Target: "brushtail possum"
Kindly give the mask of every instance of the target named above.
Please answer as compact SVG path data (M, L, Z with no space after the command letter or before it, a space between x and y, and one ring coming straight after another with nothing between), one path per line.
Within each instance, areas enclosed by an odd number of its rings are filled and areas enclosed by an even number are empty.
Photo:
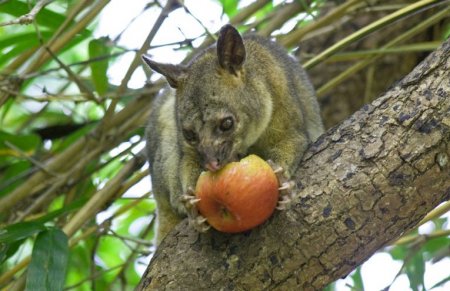
M235 161L249 154L255 154L282 167L288 178L298 165L309 142L316 140L324 132L318 105L313 88L305 72L294 58L290 57L282 47L266 38L253 34L241 36L233 26L225 25L220 31L217 43L199 54L188 65L177 65L158 63L145 56L143 58L150 68L164 76L170 85L155 101L146 132L147 136L147 152L150 165L153 191L157 204L157 244L187 213L186 207L180 200L181 196L194 189L199 174L204 170L217 171L230 162Z

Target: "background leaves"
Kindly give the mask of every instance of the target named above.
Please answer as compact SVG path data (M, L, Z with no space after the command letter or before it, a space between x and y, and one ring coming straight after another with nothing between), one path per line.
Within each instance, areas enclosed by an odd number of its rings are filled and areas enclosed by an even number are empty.
M67 237L63 231L53 228L40 233L37 237L34 244L32 258L27 273L27 277L26 290L35 291L45 290L54 291L62 290L65 282L65 278L68 264L69 250Z

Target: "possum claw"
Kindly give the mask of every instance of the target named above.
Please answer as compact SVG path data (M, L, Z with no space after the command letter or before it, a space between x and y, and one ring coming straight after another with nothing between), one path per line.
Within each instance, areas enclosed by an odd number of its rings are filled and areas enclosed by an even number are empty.
M208 229L209 231L210 226L207 222L207 219L201 215L200 214L196 214L198 215L194 217L189 217L189 224L197 231L202 233L207 231Z
M201 200L197 198L193 189L193 188L189 187L184 195L181 196L181 200L185 206L189 222L192 227L199 232L206 232L210 227L207 222L206 218L199 214L196 204Z
M282 173L283 172L283 168L275 163L271 160L267 160L267 162L271 167L274 172L278 177L278 173Z
M191 207L196 205L200 200L199 198L191 198L191 196L183 195L183 197L182 197L185 204L187 208L191 208Z
M294 181L283 181L278 189L280 191L287 190L291 191L294 187L295 185Z
M207 219L204 217L200 215L194 220L196 221L192 224L195 229L199 232L205 232L210 229L210 225L207 223Z
M276 208L279 210L284 210L288 209L293 200L295 196L295 182L286 178L283 168L272 161L268 159L268 163L272 168L277 177L279 184L280 198Z
M280 199L277 204L276 209L279 210L285 210L289 207L292 202L293 201L289 198L287 199Z

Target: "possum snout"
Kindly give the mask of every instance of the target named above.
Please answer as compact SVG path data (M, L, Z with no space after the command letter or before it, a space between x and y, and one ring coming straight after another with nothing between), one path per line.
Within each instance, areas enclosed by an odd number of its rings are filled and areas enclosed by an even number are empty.
M214 172L219 170L227 164L234 161L238 160L238 154L233 154L232 149L232 143L224 141L220 143L216 140L211 143L208 143L204 145L199 145L198 150L201 160L203 168L208 170Z
M216 161L212 161L205 164L204 167L209 171L214 172L220 169L221 168L219 163L216 159Z

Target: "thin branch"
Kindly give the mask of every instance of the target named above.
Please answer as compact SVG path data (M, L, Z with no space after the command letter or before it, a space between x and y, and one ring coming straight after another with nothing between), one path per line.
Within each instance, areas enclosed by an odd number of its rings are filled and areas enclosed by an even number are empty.
M64 288L64 290L69 290L74 289L80 286L86 282L91 281L94 283L96 278L98 278L102 276L107 273L123 267L126 263L127 262L125 262L110 268L100 271L94 271L90 276L83 279L77 283L74 284Z
M323 17L322 17L308 25L304 27L297 29L292 33L288 35L284 36L280 36L280 43L286 46L291 46L295 43L301 40L303 36L312 31L328 25L333 22L339 19L344 15L351 9L355 8L356 5L367 5L358 0L351 0L337 7L329 13Z
M79 78L77 74L76 74L66 65L53 53L49 47L43 44L43 46L45 49L52 57L61 67L68 75L69 79L75 83L79 89L82 94L83 92L88 99L88 100L92 101L97 104L101 103L99 101L92 92Z
M364 27L352 34L346 37L333 45L315 57L304 64L304 68L311 68L328 58L335 53L340 50L352 43L371 33L376 30L389 24L399 19L415 12L426 7L437 3L435 2L440 2L444 3L449 1L425 0L421 0L402 9L394 12Z
M40 0L33 8L30 12L17 18L17 19L2 23L0 23L0 27L5 26L18 24L22 25L26 25L30 24L34 22L36 16L40 11L43 8L48 4L54 1L55 0Z
M425 216L421 221L419 224L420 225L421 225L429 221L437 218L446 213L450 211L450 201L446 201L448 202L444 202L443 204L436 208Z
M327 92L363 68L379 59L383 55L379 54L366 59L359 62L353 65L337 76L330 80L325 84L319 88L318 88L316 92L320 100ZM390 41L379 49L382 50L387 49L397 44L405 41L413 37L418 33L423 31L427 28L436 23L447 16L450 8L446 8L440 12L435 14L417 25L413 27L404 33Z
M86 60L69 64L65 64L66 67L78 66L82 66L87 65L91 63L98 62L114 58L120 56L129 52L136 52L136 50L134 49L126 49L123 51L111 54L98 56L99 57L90 58ZM52 68L42 71L35 72L25 75L22 76L23 79L29 79L48 74L52 72L58 71L62 69L62 67L54 67L56 68Z
M19 148L17 147L13 144L8 141L5 141L5 144L10 148L17 152L19 155L21 157L29 161L34 165L49 175L54 177L58 176L57 174L48 169L45 165L40 162L36 160L32 157L28 155L23 151Z
M124 76L118 89L117 90L117 95L122 95L127 87L128 83L137 67L141 64L141 55L145 53L149 48L150 44L161 26L170 13L171 12L178 7L178 0L168 0L165 6L156 20L151 30L142 44L141 47L135 55L127 71ZM106 113L102 123L100 126L107 126L115 111L118 101L114 99L109 106Z
M56 34L48 41L47 46L55 53L61 49L79 33L85 29L88 24L96 17L109 2L108 0L98 0L100 1L95 1L92 8L84 14L82 18L78 21L63 34L59 29ZM48 61L50 55L44 50L39 50L34 57L32 62L27 65L23 72L23 76L29 74L35 71L43 64ZM78 12L80 12L85 3L91 2L93 1L85 0L76 4L77 11L72 12L74 18ZM67 25L69 24L64 23L63 25Z
M416 244L420 242L424 242L437 238L450 236L450 229L446 229L448 230L438 230L429 234L419 234L403 237L395 242L393 245L397 245L412 244L410 243Z
M75 168L81 165L81 161L90 162L85 159L88 155L86 153L92 154L93 159L105 151L115 146L116 142L128 134L133 129L144 124L150 109L150 104L147 98L136 98L123 109L114 115L107 128L101 129L104 135L100 133L98 127L90 134L77 141L61 153L54 157L46 163L47 168L56 172L63 172L70 168ZM0 212L7 211L19 201L41 190L48 181L48 174L38 171L29 178L26 183L20 185L7 195L0 198ZM111 137L106 141L106 136Z
M120 216L136 206L145 199L148 199L151 194L150 191L130 203L122 206L118 209L107 219L101 224L96 226L92 226L88 228L80 235L71 239L69 242L69 247L71 248L78 244L81 241L89 237L99 229L103 228L107 225L111 224L112 220ZM31 259L31 254L23 259L4 273L0 275L0 285L4 284L11 280L14 276L16 274L26 267L30 263Z
M137 247L128 245L127 241L133 242L138 244L148 246L152 246L153 244L152 242L147 240L133 237L125 236L119 234L113 230L111 229L109 229L110 234L106 234L120 239L121 239L126 246L132 251Z

